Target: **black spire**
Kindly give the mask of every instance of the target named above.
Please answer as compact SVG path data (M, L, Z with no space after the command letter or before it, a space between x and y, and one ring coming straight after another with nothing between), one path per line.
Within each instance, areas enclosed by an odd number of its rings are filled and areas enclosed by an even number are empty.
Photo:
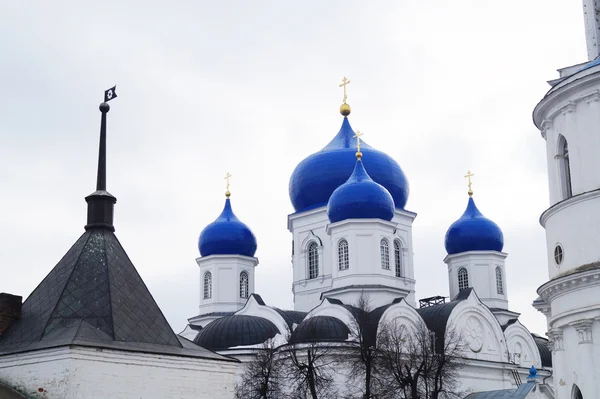
M87 221L86 230L94 228L105 228L114 231L113 221L114 205L117 199L106 190L106 115L110 109L108 104L105 102L100 105L101 121L99 151L98 161L97 184L96 191L85 198L88 204Z

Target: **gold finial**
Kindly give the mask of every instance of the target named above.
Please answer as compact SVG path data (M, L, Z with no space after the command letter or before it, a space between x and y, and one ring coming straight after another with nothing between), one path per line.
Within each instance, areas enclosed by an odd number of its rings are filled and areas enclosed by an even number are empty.
M472 197L473 193L471 185L472 187L472 184L471 177L475 175L470 171L468 171L466 175L464 177L468 179L468 189L469 187L468 193L469 197Z
M364 134L357 130L354 136L352 137L357 139L357 149L356 156L358 160L361 160L362 156L362 153L360 149L361 141L360 137Z
M225 192L226 198L230 198L231 193L230 193L229 189L230 185L230 179L232 175L228 172L227 172L225 177L226 183L226 194Z
M346 77L344 77L341 84L339 84L339 87L343 87L344 91L344 94L343 103L340 107L340 112L343 116L347 116L350 114L351 110L350 106L346 103L347 98L347 94L346 87L350 82Z

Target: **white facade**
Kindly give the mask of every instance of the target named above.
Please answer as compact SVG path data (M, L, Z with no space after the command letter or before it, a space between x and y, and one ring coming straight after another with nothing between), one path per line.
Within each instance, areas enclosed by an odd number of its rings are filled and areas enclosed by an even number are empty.
M448 266L449 287L450 299L455 297L466 282L466 286L475 288L478 295L482 302L491 308L508 309L507 288L506 284L505 261L507 254L502 252L492 251L470 251L449 255L443 260Z
M556 84L533 110L534 121L546 142L550 199L550 208L541 215L540 222L546 231L548 258L548 273L550 280L538 289L539 297L533 305L547 316L548 334L553 342L553 358L556 399L572 399L578 389L584 398L600 398L600 296L600 252L598 244L600 237L600 144L600 67L593 66L577 73L584 65L580 65L575 68L566 68L574 76L566 76L563 80L550 82ZM584 0L584 7L589 59L598 56L596 2Z
M357 297L355 292L362 291L368 293L373 303L389 303L393 298L404 297L411 304L415 304L415 287L412 244L412 224L417 214L411 212L397 209L391 222L369 219L347 220L330 225L326 207L288 215L288 228L293 236L293 252L292 256L293 278L294 310L309 311L321 303L322 295L346 301L351 294L351 304ZM339 243L343 238L348 244L348 268L340 269L340 252ZM381 239L386 239L389 246L389 270L382 268ZM314 254L316 249L318 272L314 272ZM400 269L399 277L396 276L396 266ZM356 288L343 289L352 286Z
M254 275L254 269L258 264L258 258L238 255L211 255L204 257L200 257L196 259L200 269L200 295L199 316L192 319L194 324L203 326L220 316L210 313L229 312L235 312L241 309L254 291L255 282Z
M157 399L201 398L210 399L232 399L234 392L234 377L239 364L232 362L217 361L208 359L140 353L74 346L42 350L32 352L3 356L0 365L0 380L31 398L53 398L70 399L95 398L128 399L132 398Z

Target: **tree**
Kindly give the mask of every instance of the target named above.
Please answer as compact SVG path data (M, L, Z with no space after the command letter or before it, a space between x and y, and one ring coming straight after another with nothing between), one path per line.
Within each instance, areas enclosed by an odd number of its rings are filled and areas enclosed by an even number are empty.
M335 355L336 347L322 342L293 342L288 345L280 348L280 353L281 359L284 365L284 371L286 390L290 398L297 399L309 397L313 399L323 399L331 397L335 397L334 392Z
M261 348L257 350L255 357L249 362L245 363L245 370L240 383L235 385L235 399L272 399L279 398L281 369L281 363L278 358L276 349L276 345L273 339L269 339L262 344Z
M382 325L377 336L379 350L378 357L379 369L384 371L379 376L387 390L381 393L381 398L420 399L445 399L462 398L461 393L457 391L458 385L458 374L464 364L462 340L454 328L448 326L443 338L441 340L422 323L416 327L412 328L402 324L395 320Z
M383 385L377 378L379 374L377 369L378 363L378 352L376 342L375 326L371 324L371 308L369 295L362 293L354 306L353 317L350 327L350 332L356 344L348 349L350 353L343 353L344 361L348 368L348 378L354 382L359 382L355 386L362 391L362 398L369 399L377 397L375 392Z

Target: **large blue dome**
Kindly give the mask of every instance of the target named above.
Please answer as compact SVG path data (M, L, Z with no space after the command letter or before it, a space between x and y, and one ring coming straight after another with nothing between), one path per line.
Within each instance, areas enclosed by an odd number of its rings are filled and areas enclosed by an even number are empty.
M249 227L240 221L232 211L230 199L228 198L225 203L223 211L215 221L204 228L200 235L198 245L201 256L220 255L240 255L253 257L257 248L257 243L255 237Z
M462 216L455 222L451 225L446 234L445 241L445 247L448 255L470 251L483 251L488 250L501 252L503 248L503 233L497 224L483 216L476 206L473 199L469 198L468 206Z
M291 176L289 184L289 193L292 204L297 212L326 205L333 191L344 183L351 174L355 165L355 155L356 151L354 133L347 118L344 119L340 130L330 143L320 151L309 156L298 165ZM393 198L396 208L403 209L406 204L409 193L409 184L400 166L388 155L371 147L361 140L361 150L365 158L364 167L372 179L386 188Z
M354 170L352 174L345 183L341 185L334 191L329 200L327 210L329 218L332 223L348 219L367 218L372 218L381 219L389 221L393 218L394 212L394 201L390 193L381 185L373 181L365 169L360 159L356 161Z

